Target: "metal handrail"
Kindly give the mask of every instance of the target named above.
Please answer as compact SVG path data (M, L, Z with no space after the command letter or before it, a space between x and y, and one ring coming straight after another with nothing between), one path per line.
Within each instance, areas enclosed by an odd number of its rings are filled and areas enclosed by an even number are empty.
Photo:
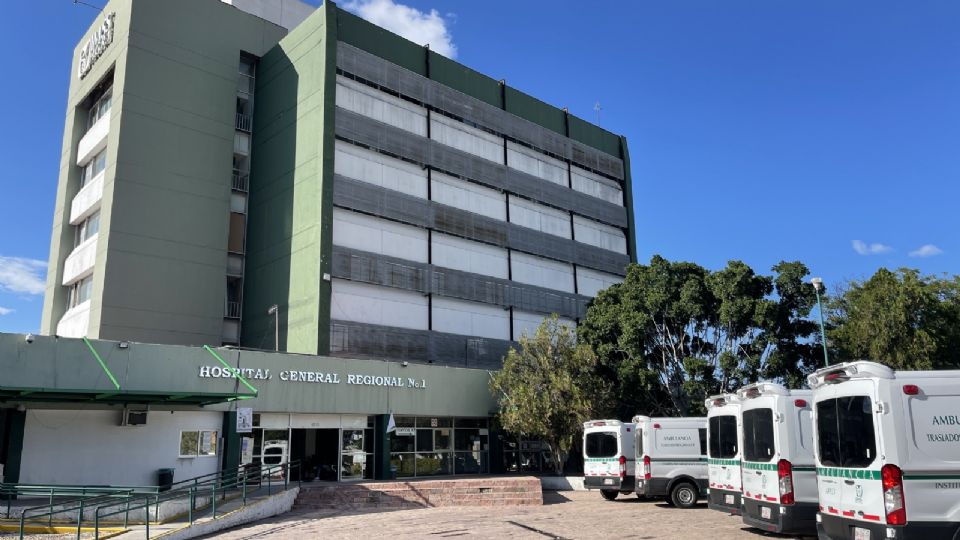
M256 465L246 465L233 470L211 473L171 484L167 491L160 491L161 486L134 487L119 488L114 486L90 487L86 489L115 490L110 493L75 498L47 504L23 509L20 515L20 540L23 538L28 515L33 523L45 517L48 527L52 525L54 515L77 511L76 524L77 536L79 540L83 524L91 521L84 518L84 512L93 509L94 538L99 538L99 528L101 518L124 514L123 526L127 528L131 511L144 510L144 524L147 538L149 539L150 507L154 505L154 520L159 521L159 506L161 502L189 498L188 519L192 525L198 495L204 496L209 489L211 515L214 520L217 516L217 496L226 501L227 492L241 491L242 505L246 506L248 485L255 484L262 489L264 477L267 481L268 495L272 495L274 475L282 476L284 489L288 489L291 472L296 470L301 479L301 465L299 461L270 466ZM65 489L85 489L82 486L70 486ZM61 486L48 486L52 488L64 488ZM113 511L106 511L112 508L119 508ZM43 509L47 512L37 512Z
M0 483L0 498L5 499L7 503L4 516L6 520L11 517L12 501L19 497L46 497L48 501L48 507L52 507L54 503L54 498L68 496L73 498L58 502L61 504L81 498L114 493L129 490L140 493L156 493L158 488L154 486L114 486L82 485L56 485L34 484Z
M248 133L252 131L252 117L253 116L241 113L236 113L236 124L235 126L237 130L243 131Z
M249 183L249 171L242 171L234 168L232 178L232 189L243 192L247 192Z

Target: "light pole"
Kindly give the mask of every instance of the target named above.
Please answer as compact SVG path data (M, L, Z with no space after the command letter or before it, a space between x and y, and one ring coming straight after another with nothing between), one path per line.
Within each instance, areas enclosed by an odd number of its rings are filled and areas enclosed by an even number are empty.
M817 299L819 319L821 334L821 338L825 362L825 366L829 366L829 362L827 349L821 300L820 295L820 291L823 286L823 280L819 277L815 277L810 280L815 289Z
M279 308L277 304L272 304L274 305L270 306L267 312L268 315L274 315L275 321L275 352L279 352L279 326L278 322L279 312Z

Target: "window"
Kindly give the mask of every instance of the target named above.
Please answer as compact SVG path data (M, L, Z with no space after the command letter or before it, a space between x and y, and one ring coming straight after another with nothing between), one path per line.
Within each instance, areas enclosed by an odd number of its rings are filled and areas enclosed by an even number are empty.
M644 456L643 443L643 429L635 429L635 452L637 456Z
M711 417L709 421L709 457L713 458L726 459L734 458L737 454L737 423L735 415L723 415Z
M700 451L700 455L707 455L707 428L699 428L698 431L699 435Z
M101 173L105 170L106 162L106 150L102 150L84 166L81 175L81 180L80 187L83 187Z
M76 227L75 248L88 239L97 234L99 230L100 212L98 211L88 217Z
M826 466L839 467L862 468L869 466L876 458L876 441L871 398L867 396L849 396L821 401L817 405L818 450L821 463Z
M616 457L618 449L617 438L615 434L611 432L593 432L586 435L586 456L590 458Z
M179 457L217 456L218 431L181 431L180 436Z
M108 87L103 93L93 104L90 109L88 119L87 129L89 129L101 118L102 118L108 114L111 108L112 102L112 87Z
M68 299L68 309L77 306L90 299L92 291L92 276L88 276L69 286Z
M775 452L773 417L773 409L766 408L747 410L743 414L744 448L744 458L748 461L766 462L771 460Z

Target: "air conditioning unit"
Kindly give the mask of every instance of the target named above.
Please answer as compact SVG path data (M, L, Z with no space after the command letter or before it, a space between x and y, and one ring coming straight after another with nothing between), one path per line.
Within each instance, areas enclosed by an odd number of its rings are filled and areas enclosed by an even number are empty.
M136 426L145 425L147 422L147 418L148 410L143 410L127 409L125 408L122 413L121 426Z

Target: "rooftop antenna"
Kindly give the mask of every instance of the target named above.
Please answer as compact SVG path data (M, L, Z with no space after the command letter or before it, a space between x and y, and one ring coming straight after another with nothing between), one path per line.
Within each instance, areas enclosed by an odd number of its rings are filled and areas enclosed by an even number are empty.
M90 4L86 2L78 0L73 0L73 4L76 5L81 5L94 9L98 11L102 11L102 8L92 4Z
M597 122L598 127L600 126L601 112L602 108L600 103L601 102L597 101L594 106L594 110L596 111L597 117Z

